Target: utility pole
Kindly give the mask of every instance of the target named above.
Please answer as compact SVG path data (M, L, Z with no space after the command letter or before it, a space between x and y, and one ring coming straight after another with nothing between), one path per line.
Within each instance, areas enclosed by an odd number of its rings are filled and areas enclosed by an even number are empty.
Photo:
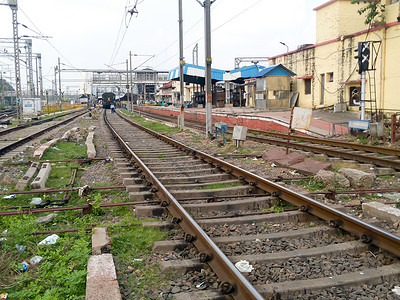
M28 40L25 40L27 51L27 69L28 85L28 89L29 97L31 97L33 98L35 93L34 89L33 78L33 73L32 54L32 40L30 39L26 39Z
M185 63L183 55L183 28L182 7L182 0L178 0L179 4L179 36L180 58L180 105L181 103L180 120L179 125L182 131L183 130L184 130L184 91L185 90L184 83L184 69Z
M212 93L211 89L212 85L211 76L211 67L212 63L211 50L211 18L210 14L211 8L211 4L216 0L210 1L212 0L205 0L203 4L198 0L196 1L204 8L205 30L205 74L206 96L206 136L208 137L212 136Z
M126 68L127 72L126 77L126 85L127 97L127 101L129 104L129 106L128 111L132 111L132 103L129 91L129 73L128 58L126 61Z
M39 78L39 82L38 84L40 89L38 90L40 91L39 94L40 98L43 99L43 82L42 71L41 54L39 53L37 54L38 64Z
M17 0L9 0L8 3L12 11L13 34L14 48L15 71L16 83L16 98L17 116L18 122L22 122L22 96L21 83L20 68L19 49L18 26L17 17L17 13L18 7Z
M195 47L193 49L193 63L194 65L198 65L198 43L196 43Z
M131 51L129 52L130 66L130 96L132 107L131 105L132 112L133 114L133 86L132 69L132 55ZM139 104L138 102L137 106L138 104L138 110L140 116Z
M362 71L361 76L361 96L360 103L361 113L360 118L361 120L365 120L365 102L366 84L366 71ZM372 115L372 112L371 113Z
M60 111L62 111L62 95L61 78L61 69L60 65L61 65L60 61L60 57L58 57L58 64L59 80L59 91L60 107Z

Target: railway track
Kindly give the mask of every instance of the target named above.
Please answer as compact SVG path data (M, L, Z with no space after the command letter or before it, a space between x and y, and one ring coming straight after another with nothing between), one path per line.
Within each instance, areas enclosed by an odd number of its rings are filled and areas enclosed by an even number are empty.
M340 159L353 160L362 163L371 164L378 167L391 168L396 170L400 170L400 149L380 146L368 145L325 138L317 138L292 134L289 144L290 149L325 155L329 157L335 157ZM250 129L248 130L247 139L249 140L285 147L288 145L287 137L286 133ZM147 112L140 111L141 115L158 120L172 123L176 123L176 118L171 116L159 115ZM201 121L185 120L185 126L199 130L204 132L205 126ZM233 127L228 125L228 133L232 133Z
M16 127L0 131L0 160L3 161L13 157L15 154L25 150L20 147L25 147L24 145L30 142L48 132L58 127L66 124L88 112L85 110L79 110L71 113L67 115L63 115L63 120L59 120L55 117L45 121L39 122L32 124L31 123Z
M198 282L197 291L177 290L174 295L174 299L223 299L228 296L238 299L300 299L321 298L349 299L349 292L355 300L359 295L368 297L386 295L390 284L400 282L400 238L348 215L339 207L333 208L206 154L144 128L115 114L105 114L104 119L116 139L127 154L128 158L119 157L114 159L131 199L138 201L156 201L160 205L136 205L137 217L160 216L169 213L162 225L176 232L178 237L155 245L155 250L176 250L176 257L163 263L164 271L172 270L184 278L191 278ZM242 272L234 265L241 261L248 262L253 269ZM206 271L209 265L213 271Z

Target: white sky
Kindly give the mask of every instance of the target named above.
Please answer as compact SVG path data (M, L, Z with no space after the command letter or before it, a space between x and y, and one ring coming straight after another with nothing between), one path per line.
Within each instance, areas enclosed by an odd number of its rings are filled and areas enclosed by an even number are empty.
M52 36L50 40L33 39L33 53L42 53L42 62L45 88L50 88L58 56L64 64L77 68L106 69L106 64L118 69L125 69L125 62L131 50L133 54L144 55L157 55L143 65L162 70L167 71L179 65L178 22L178 0L138 0L137 8L138 14L133 16L129 22L129 16L126 12L135 4L136 0L19 0L18 22L27 26L35 31L39 31L45 36ZM234 57L263 56L269 57L286 52L286 48L280 42L287 44L290 50L295 50L299 44L315 43L315 8L329 0L289 0L283 1L261 0L216 0L212 5L211 15L213 68L228 70L234 69ZM204 10L196 0L183 0L184 54L186 62L192 63L192 51L197 41L199 45L199 64L204 66L204 26L203 22ZM12 38L11 9L6 6L0 6L0 38ZM13 60L0 55L0 68L4 71L13 70ZM133 67L137 67L150 57L137 55L133 60ZM38 34L19 25L19 35L30 35L37 36ZM71 82L62 84L74 89L79 84ZM0 44L0 53L12 45ZM121 38L125 31L125 36L121 44ZM0 0L3 5L8 0ZM12 47L7 49L12 54ZM26 67L22 65L23 74ZM128 29L124 26L129 24Z

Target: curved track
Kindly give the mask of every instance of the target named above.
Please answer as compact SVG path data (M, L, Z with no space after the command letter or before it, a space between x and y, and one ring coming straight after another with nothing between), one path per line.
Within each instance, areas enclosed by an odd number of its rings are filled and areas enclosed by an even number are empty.
M323 291L346 287L361 288L365 285L371 286L372 291L387 280L400 280L400 265L397 257L400 256L400 238L350 216L338 209L333 208L206 154L121 118L116 114L105 115L105 120L114 135L129 157L116 159L116 163L132 200L156 202L160 205L136 206L136 215L144 217L163 214L168 211L172 216L165 226L180 226L182 239L162 243L164 248L173 249L195 246L197 250L195 257L179 258L165 262L162 268L184 273L203 268L207 263L218 277L219 292L215 291L215 282L209 282L205 298L217 298L224 294L238 299L291 298L295 299L314 295L321 297ZM254 268L250 273L241 273L233 264L241 260L247 260ZM180 300L194 295L189 293L180 295ZM392 254L381 254L380 249L386 250ZM193 297L200 299L200 295Z

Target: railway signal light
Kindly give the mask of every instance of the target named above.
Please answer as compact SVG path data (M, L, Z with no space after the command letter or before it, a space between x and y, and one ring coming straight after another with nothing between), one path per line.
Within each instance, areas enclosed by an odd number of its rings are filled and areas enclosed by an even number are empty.
M358 55L354 58L358 59L359 73L360 75L363 71L367 71L369 68L370 48L370 43L368 42L359 42L358 44L358 48L354 51L358 52Z

